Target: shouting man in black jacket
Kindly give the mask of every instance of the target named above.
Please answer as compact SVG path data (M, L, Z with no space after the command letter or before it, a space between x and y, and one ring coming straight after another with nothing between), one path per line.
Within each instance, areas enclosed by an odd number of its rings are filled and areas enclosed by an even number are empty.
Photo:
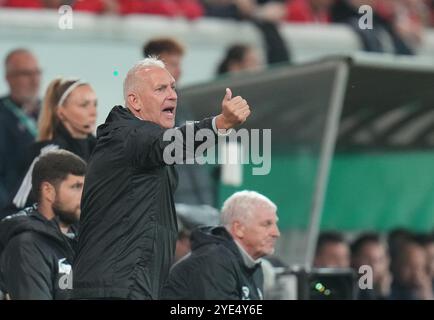
M186 126L174 129L177 100L174 79L166 69L163 62L154 58L147 58L140 62L129 71L124 82L124 95L126 107L117 106L112 109L104 124L97 128L97 144L90 160L82 200L82 210L78 251L74 266L74 297L84 299L158 299L173 260L177 235L176 217L173 196L177 183L177 177L174 166L168 164L166 148L173 143L166 140L166 133L175 131L184 139L188 130ZM227 89L222 104L222 111L218 116L193 123L193 132L204 128L214 136L218 134L220 129L225 130L244 122L251 112L246 101L240 97L232 98L231 89ZM186 145L181 143L182 148L187 149Z
M80 214L80 202L86 166L85 162L77 156L65 150L58 150L47 153L36 162L32 175L32 186L35 198L39 199L37 204L14 215L4 218L0 225L0 291L4 292L11 299L67 299L71 297L72 281L71 267L74 258L76 230L73 225L78 222Z
M174 265L170 273L169 279L163 291L163 298L177 300L263 300L263 277L259 258L273 253L276 239L280 236L277 224L276 206L266 197L256 192L250 191L242 191L236 193L226 200L223 206L221 217L223 227L204 227L193 231L191 238L192 244L192 253Z

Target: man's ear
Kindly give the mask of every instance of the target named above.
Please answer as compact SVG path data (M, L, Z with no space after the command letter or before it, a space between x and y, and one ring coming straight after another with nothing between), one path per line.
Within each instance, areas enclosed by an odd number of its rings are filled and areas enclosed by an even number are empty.
M135 111L139 112L141 108L139 98L135 93L129 93L127 97L127 101L128 105L134 109Z
M54 203L56 195L56 191L53 185L48 182L42 182L41 187L41 198L49 202L50 203Z
M245 228L243 224L238 221L234 221L232 225L233 234L237 237L237 238L242 239L244 238Z

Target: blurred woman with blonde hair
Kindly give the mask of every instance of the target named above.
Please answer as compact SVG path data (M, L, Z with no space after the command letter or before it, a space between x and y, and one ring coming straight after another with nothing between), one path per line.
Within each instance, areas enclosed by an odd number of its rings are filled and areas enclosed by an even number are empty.
M38 136L37 141L29 151L28 164L26 167L29 168L18 191L13 199L13 203L16 208L22 208L27 204L31 204L29 196L31 189L31 176L34 164L42 154L55 149L65 149L72 152L87 161L88 161L93 150L96 144L96 139L93 134L95 129L97 110L97 100L96 95L90 84L79 79L72 79L56 78L48 86L44 99L43 107L40 114L38 126Z

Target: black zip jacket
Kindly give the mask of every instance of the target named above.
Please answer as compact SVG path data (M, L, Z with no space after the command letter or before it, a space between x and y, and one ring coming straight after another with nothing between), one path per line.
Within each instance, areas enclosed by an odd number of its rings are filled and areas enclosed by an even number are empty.
M35 207L31 207L5 218L0 223L0 290L9 294L11 299L51 300L70 299L72 290L71 266L74 258L75 236L75 229L67 236L62 233L56 219L48 220L37 211Z
M177 183L177 176L174 166L167 166L163 160L163 150L171 142L163 141L163 135L166 130L154 123L138 119L127 109L117 105L111 111L104 124L97 128L97 143L88 165L82 200L79 245L74 267L74 297L87 299L101 298L142 299L159 299L161 288L166 279L173 260L177 235L177 226L173 196ZM194 124L195 131L202 128L212 129L212 119L206 119ZM180 131L185 137L185 127L180 127Z
M164 288L162 298L172 300L258 300L263 299L262 293L263 289L263 275L260 263L251 266L247 266L242 257L240 250L227 230L223 227L204 227L194 230L191 236L192 248L192 253L182 259L171 269L169 278Z

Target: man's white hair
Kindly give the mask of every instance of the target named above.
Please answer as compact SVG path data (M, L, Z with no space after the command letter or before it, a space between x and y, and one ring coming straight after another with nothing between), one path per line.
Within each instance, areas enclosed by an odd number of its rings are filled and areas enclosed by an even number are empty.
M235 220L246 222L252 217L253 211L259 207L269 208L275 211L277 210L276 205L269 199L265 196L254 191L250 191L244 190L245 191L236 192L225 201L222 208L221 213L221 221L223 226L229 228Z
M139 70L147 69L153 67L157 67L165 69L165 65L163 61L159 60L156 56L150 56L139 61L129 70L125 78L123 86L123 90L125 103L127 106L127 98L129 93L131 89L135 88L139 79L137 79L136 74Z

